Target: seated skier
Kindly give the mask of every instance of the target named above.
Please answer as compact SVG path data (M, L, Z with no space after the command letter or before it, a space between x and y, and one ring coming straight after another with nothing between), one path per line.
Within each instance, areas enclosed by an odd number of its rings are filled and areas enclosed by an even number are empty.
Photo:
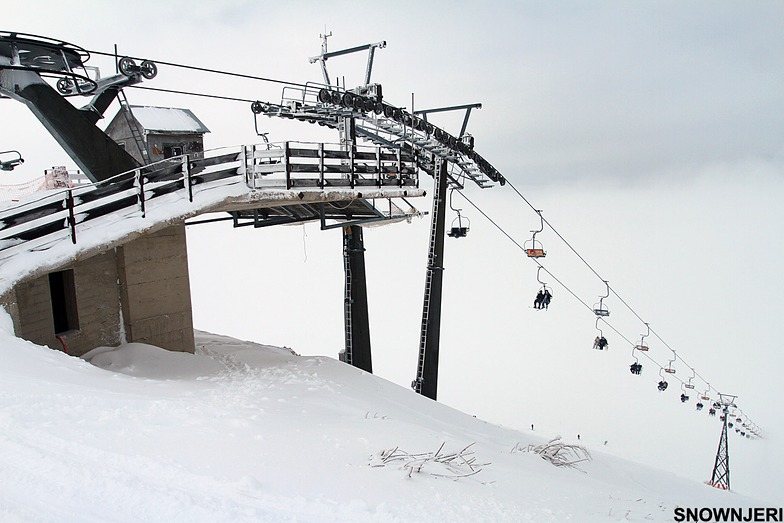
M548 289L544 289L543 297L542 302L540 306L544 306L544 309L548 309L550 301L551 301L552 295Z
M541 309L543 301L545 296L541 289L539 291L535 299L533 308L537 309Z

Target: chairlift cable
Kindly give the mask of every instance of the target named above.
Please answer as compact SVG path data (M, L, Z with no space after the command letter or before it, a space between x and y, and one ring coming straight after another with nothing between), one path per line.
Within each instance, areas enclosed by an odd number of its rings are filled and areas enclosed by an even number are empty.
M555 228L547 219L545 219L537 209L507 178L506 180L506 184L511 187L526 204L533 210L539 214L542 219L550 228L569 248L601 281L606 281L579 253Z
M456 191L469 203L492 224L513 243L520 249L524 251L525 249L508 233L496 222L491 218L469 198L461 191ZM566 285L538 261L534 259L533 261L560 285L570 293L573 297L590 311L593 311L592 307L577 295ZM610 329L633 347L635 344L625 336L604 318L597 318L602 320L607 326ZM660 364L647 353L641 353L645 357L660 369L665 367ZM682 382L680 378L676 376L675 379Z
M522 251L525 252L525 248L510 235L496 222L491 218L469 198L467 197L463 191L457 190L458 193L503 234L516 246ZM589 305L576 294L567 286L562 282L551 272L539 262L535 259L531 259L560 285L565 289L579 302L588 309L592 310L591 306Z
M241 102L253 103L255 100L209 94L192 92L177 90L158 88L137 85L125 86L127 87L136 89L156 91L177 94L210 98L218 99Z
M524 247L518 242L469 198L460 190L456 190L459 194L516 246L525 252ZM649 330L669 349L673 352L674 360L679 359L693 371L694 377L698 377L708 386L707 393L712 389L718 394L717 389L706 380L674 350L653 330ZM592 312L592 307L579 297L566 285L536 259L531 259L562 287L568 291L576 300ZM556 234L583 262L596 276L606 282L598 273L544 217L544 221ZM601 318L608 327L633 348L636 344L630 340L604 318ZM642 322L647 324L625 300L613 289L608 285L614 295ZM666 368L646 352L641 352L642 355L655 365L660 371ZM507 184L538 214L537 210L507 179ZM672 373L669 378L684 384L684 380Z
M305 84L263 77L213 69L168 62L146 58L145 60L151 61L156 64L193 70L237 77L242 78L275 83L300 87L306 87ZM88 50L87 53L98 55L117 57L116 53L110 53ZM143 60L142 58L127 56L136 60Z
M547 219L541 216L537 209L514 185L508 178L505 183L510 186L514 191L533 211L537 213L548 226L564 243L601 281L608 282L594 268L560 233ZM634 316L643 323L647 323L643 319L623 298L616 290L607 284L609 289ZM651 333L655 335L666 347L675 352L665 340L652 328ZM680 359L687 366L691 367L681 356L676 353L676 359ZM696 375L707 384L709 383L699 374L695 372ZM718 389L708 386L718 393Z

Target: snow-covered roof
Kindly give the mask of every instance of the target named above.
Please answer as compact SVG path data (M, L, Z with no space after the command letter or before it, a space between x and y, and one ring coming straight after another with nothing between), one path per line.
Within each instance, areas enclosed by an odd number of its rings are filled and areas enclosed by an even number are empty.
M131 112L136 119L146 131L171 132L181 132L204 133L210 132L208 128L197 118L191 110L187 109L148 106L131 106Z

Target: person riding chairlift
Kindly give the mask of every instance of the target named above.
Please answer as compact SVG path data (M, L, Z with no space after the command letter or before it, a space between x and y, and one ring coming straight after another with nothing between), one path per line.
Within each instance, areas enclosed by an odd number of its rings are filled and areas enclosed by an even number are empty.
M543 302L545 298L545 295L542 290L539 290L534 302L534 308L537 309L541 309L542 307Z
M548 309L550 301L551 301L552 295L549 290L550 289L544 289L544 291L542 303L545 309ZM540 307L541 309L541 304Z
M604 350L609 345L608 342L604 336L597 336L594 341L594 348L595 348L599 350Z

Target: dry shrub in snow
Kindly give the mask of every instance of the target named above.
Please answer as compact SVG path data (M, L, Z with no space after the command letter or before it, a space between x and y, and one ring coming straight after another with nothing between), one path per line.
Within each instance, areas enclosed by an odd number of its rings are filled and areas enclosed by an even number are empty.
M412 453L402 450L398 447L381 451L371 458L369 465L373 467L384 467L391 464L399 464L399 468L406 471L409 478L415 473L424 473L436 477L442 477L454 479L459 479L477 474L490 463L477 463L470 448L475 444L473 442L457 452L445 453L444 449L445 443L442 443L436 452Z
M529 445L525 447L520 447L518 442L512 450L512 452L532 452L537 454L554 465L560 467L564 466L574 468L578 463L591 460L592 459L588 450L584 446L573 444L567 444L560 441L562 437L558 436L544 444L538 445Z

